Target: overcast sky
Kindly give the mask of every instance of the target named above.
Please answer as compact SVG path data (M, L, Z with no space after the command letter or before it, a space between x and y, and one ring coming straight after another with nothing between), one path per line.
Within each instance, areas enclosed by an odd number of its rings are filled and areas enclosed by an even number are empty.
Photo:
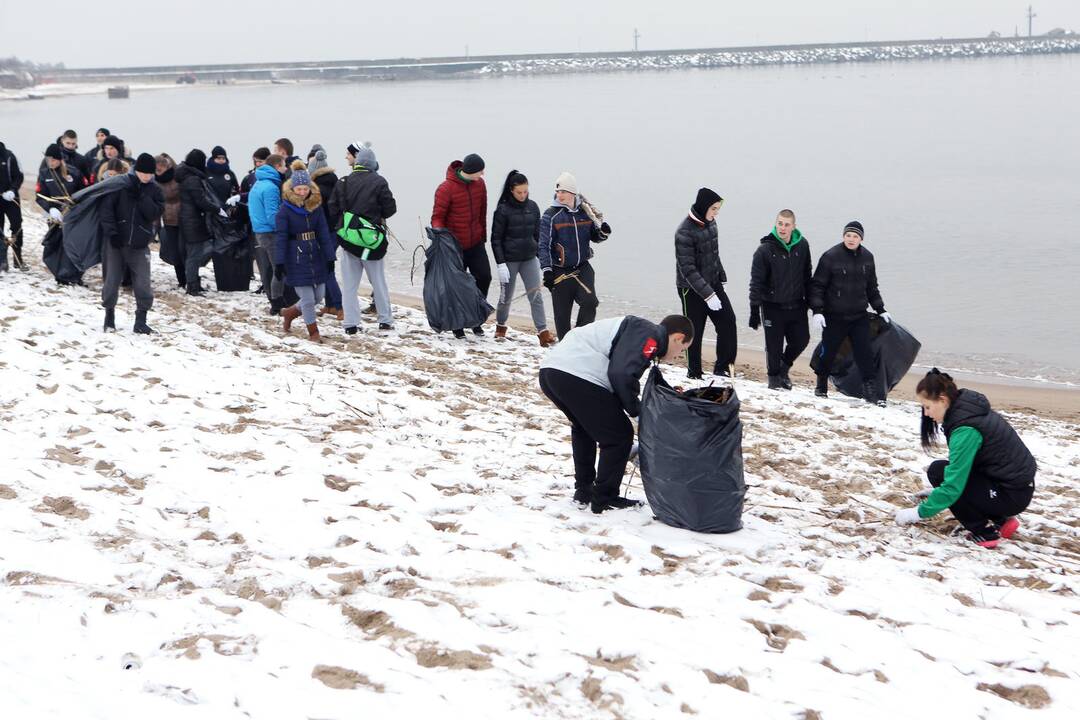
M515 53L614 50L632 48L634 27L640 31L642 50L790 43L966 37L981 37L994 30L1010 36L1017 26L1025 34L1027 2L1016 0L715 0L470 0L461 3L448 0L155 0L49 0L45 5L31 0L0 0L0 30L4 39L0 54L41 62L64 62L70 67L191 64L464 55ZM1035 0L1035 33L1058 27L1080 31L1080 0Z

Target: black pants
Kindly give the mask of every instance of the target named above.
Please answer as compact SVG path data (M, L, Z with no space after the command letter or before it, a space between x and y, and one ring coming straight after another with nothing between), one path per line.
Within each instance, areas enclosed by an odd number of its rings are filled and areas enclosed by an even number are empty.
M962 493L949 509L955 518L969 531L975 533L985 529L988 521L999 527L1008 517L1017 515L1026 510L1032 499L1034 490L1034 480L1027 487L1019 488L1005 487L977 473L973 469ZM949 463L943 459L931 463L927 471L927 477L932 486L936 488L943 483L945 470Z
M730 365L734 364L737 354L737 341L736 318L729 299L722 288L715 292L723 307L718 311L711 311L702 297L690 288L678 289L683 314L691 321L694 328L694 338L686 353L689 377L702 377L702 363L701 356L706 320L710 320L716 332L715 362L713 368L713 374L718 375L727 372Z
M779 375L783 370L792 367L799 356L809 344L810 334L806 308L783 309L778 305L766 303L763 307L763 322L767 363L767 372L769 376Z
M463 261L466 270L473 276L478 288L486 299L492 278L490 264L485 245L483 243L462 251Z
M864 383L874 380L876 376L870 339L869 317L865 314L849 320L842 315L825 314L826 326L822 334L820 363L818 367L818 376L828 376L836 354L845 339L850 339L855 361Z
M540 370L539 383L543 392L570 420L576 489L593 487L593 500L601 502L617 497L633 443L633 428L615 394L602 387L560 370L545 368ZM599 462L597 467L597 450L599 446Z
M3 239L5 235L5 217L10 227L10 233L12 237L12 247L14 258L14 265L21 267L23 262L22 251L23 244L22 233L22 217L21 206L17 196L15 201L11 202L0 199L0 243L3 243L3 254L0 260L0 266L7 266L7 241ZM19 189L15 189L17 194Z
M577 328L594 322L599 301L595 287L595 275L590 263L586 262L572 270L564 269L555 269L554 278L557 283L551 290L553 313L557 336L561 340L571 330L571 317L574 302L579 306L576 324ZM575 277L569 277L559 282L560 277L576 273Z

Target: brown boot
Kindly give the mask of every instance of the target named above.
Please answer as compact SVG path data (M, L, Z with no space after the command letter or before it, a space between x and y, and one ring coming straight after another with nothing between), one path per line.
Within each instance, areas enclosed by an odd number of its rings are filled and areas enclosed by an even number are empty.
M290 333L292 322L300 316L301 312L296 305L286 307L281 310L281 315L283 319L283 329L285 333Z
M556 340L550 330L545 329L538 334L539 343L541 347L546 348L556 344Z
M508 327L504 325L498 325L498 323L496 327L495 338L497 340L502 340L506 338Z
M317 323L311 323L306 326L309 334L309 340L317 343L322 344L322 340L321 336L319 332Z

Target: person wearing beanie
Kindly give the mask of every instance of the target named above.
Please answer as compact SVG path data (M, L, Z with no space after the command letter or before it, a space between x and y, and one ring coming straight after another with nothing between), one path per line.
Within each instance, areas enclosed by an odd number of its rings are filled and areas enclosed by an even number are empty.
M207 159L205 153L198 149L193 149L187 154L183 163L176 169L175 177L180 187L180 253L185 267L186 293L192 296L204 295L199 272L207 253L206 243L210 240L206 219L208 213L224 212L207 197Z
M0 141L0 243L4 235L5 219L10 227L13 242L12 247L15 267L24 268L22 261L22 213L19 195L24 179L24 175L14 154L6 148L4 143ZM0 257L0 271L6 271L9 267L6 241L2 248L3 253ZM57 146L49 146L51 150ZM59 154L59 147L55 150Z
M322 200L322 210L326 216L328 228L333 228L329 208L329 200L338 181L338 177L334 169L328 166L326 153L321 145L315 144L308 159L307 170L310 175L311 180L319 189ZM344 319L342 296L342 292L335 273L330 273L326 281L325 304L319 311L319 315L330 315L337 317L339 321Z
M35 190L38 206L48 214L49 229L42 241L44 263L60 285L83 285L81 272L71 261L63 248L63 233L64 213L74 205L72 196L87 185L86 178L76 169L65 164L60 146L53 144L46 149L43 165L40 169ZM0 143L0 187L3 187L2 145Z
M378 164L374 153L367 145L353 143L347 150L346 159L352 171L336 183L327 205L330 227L335 229L338 244L341 248L343 322L346 334L353 335L360 331L361 312L358 297L359 285L365 273L372 288L380 330L387 331L393 328L393 315L383 261L388 249L386 220L396 213L397 205L386 179L377 172Z
M104 140L112 133L106 128L102 127L97 130L95 137L96 145L84 155L85 161L86 168L95 168L99 166L104 159Z
M486 250L487 232L487 189L483 178L485 163L479 155L472 153L450 163L443 181L436 189L430 227L447 229L453 235L461 249L465 268L473 277L480 292L486 298L492 277L490 263ZM475 335L484 335L482 326L472 328ZM454 335L458 338L464 337L464 330L455 330Z
M492 221L491 245L496 264L500 286L499 301L496 310L496 340L505 338L511 303L515 293L516 278L520 275L530 306L532 319L541 347L548 347L556 343L553 334L548 330L542 292L542 274L537 256L540 221L539 207L529 196L529 185L527 177L516 170L511 170L506 179Z
M314 184L302 160L293 162L291 178L284 183L282 190L283 200L276 216L274 257L275 277L286 282L293 287L299 297L299 302L281 310L285 334L290 332L292 322L302 315L311 341L322 343L316 319L315 307L324 297L327 277L335 271L336 245L329 231L324 212L320 208L322 200L318 186Z
M556 180L554 201L541 217L538 245L538 255L543 275L543 284L551 293L553 313L558 339L562 340L570 330L573 305L578 304L576 326L580 327L594 322L599 302L595 285L595 273L590 261L593 254L592 244L605 241L610 233L610 227L586 208L575 178L570 172L562 172Z
M152 330L147 324L147 314L153 305L153 298L150 274L150 255L149 244L163 213L165 202L163 192L154 181L156 162L153 156L143 153L135 160L133 172L122 176L118 181L127 184L124 188L108 195L102 199L99 212L102 236L102 262L104 275L102 289L102 305L105 310L104 331L115 331L115 309L124 272L130 272L136 304L136 313L133 331L137 334L152 334Z
M737 339L735 315L723 285L728 280L719 254L717 225L715 220L724 200L710 188L700 188L690 211L675 230L676 286L684 316L690 319L694 327L694 339L686 353L688 378L701 379L703 374L701 353L706 319L711 321L716 332L715 360L712 371L714 375L729 377L737 355Z
M273 260L276 241L276 217L281 205L281 189L286 169L284 158L276 154L271 154L255 169L254 174L256 179L248 196L247 208L251 227L255 237L255 256L263 290L270 304L269 310L272 315L279 315L284 306L284 282L275 277Z
M845 339L850 339L856 364L862 377L864 400L884 406L886 402L885 395L878 386L871 342L868 306L872 307L884 323L891 323L891 316L886 312L878 285L875 262L872 253L863 245L864 229L858 220L845 224L841 242L828 250L820 257L810 285L809 300L815 326L821 331L821 350L818 359L816 396L826 397L828 379L836 353Z
M230 166L228 157L224 147L216 146L211 150L211 155L206 164L207 179L212 189L222 206L233 209L240 199L240 189L238 181Z
M753 256L749 289L750 312L749 325L754 331L764 325L768 388L776 390L790 390L792 386L789 371L809 343L810 335L807 315L808 299L812 270L811 256L808 241L796 227L795 213L786 208L778 213L772 232L761 238Z
M104 141L102 147L102 158L100 163L96 167L89 170L90 180L91 184L98 182L106 178L106 171L109 162L115 160L126 161L129 166L135 161L124 156L124 144L121 139L112 135L108 135Z
M175 178L176 164L173 158L165 152L156 156L155 183L161 188L165 203L161 225L158 231L159 243L159 256L161 260L173 266L178 286L181 290L186 287L186 271L184 259L180 254L180 230L179 226L180 206L180 188Z

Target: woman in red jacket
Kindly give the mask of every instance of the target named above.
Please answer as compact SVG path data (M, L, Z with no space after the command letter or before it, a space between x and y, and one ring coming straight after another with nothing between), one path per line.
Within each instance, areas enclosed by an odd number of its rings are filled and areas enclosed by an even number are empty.
M490 265L485 246L487 235L486 215L487 207L487 191L483 178L485 165L483 160L478 154L469 154L462 160L453 162L448 166L445 179L436 190L431 221L431 228L445 228L452 233L462 251L464 266L472 274L481 293L486 297L492 278ZM481 325L473 328L475 335L485 334ZM455 330L454 335L459 338L464 336L464 330Z

